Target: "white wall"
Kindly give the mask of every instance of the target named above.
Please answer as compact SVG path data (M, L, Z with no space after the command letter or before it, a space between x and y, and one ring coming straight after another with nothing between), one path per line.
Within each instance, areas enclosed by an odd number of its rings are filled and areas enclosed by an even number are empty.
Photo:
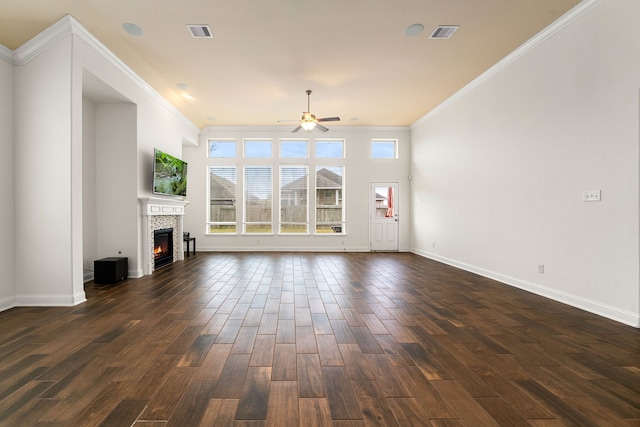
M15 69L15 117L16 235L15 256L17 301L19 305L39 304L43 300L50 301L52 305L70 305L84 300L84 292L74 294L73 287L72 200L71 97L71 36L66 36L50 48Z
M190 203L186 208L184 230L190 232L192 237L196 237L198 249L211 251L240 250L360 251L369 251L369 181L399 181L399 195L400 231L399 236L400 250L408 251L410 247L409 170L409 129L404 127L391 128L387 127L349 127L333 126L328 133L318 132L291 134L291 127L274 126L270 127L210 127L203 130L199 147L183 149L183 155L188 164L188 182L187 199ZM244 138L270 138L277 145L280 138L308 138L311 144L315 138L336 138L345 140L346 159L344 158L346 191L345 195L346 235L309 236L261 235L206 235L206 213L208 198L206 185L208 179L207 138L235 138L241 145ZM370 146L372 138L398 139L400 158L395 160L371 159ZM309 159L310 165L329 165L328 161Z
M153 146L162 145L166 151L181 153L183 141L197 141L198 129L181 115L72 18L65 17L15 51L13 65L5 63L5 56L11 58L10 52L0 56L0 89L14 92L0 100L0 142L12 164L1 171L15 182L15 193L7 192L15 203L15 214L2 212L2 225L14 244L6 246L16 255L1 258L10 264L5 270L8 282L0 284L0 310L15 305L74 305L85 300L82 269L92 261L86 257L128 256L130 276L141 276L140 254L142 237L138 198L151 195L151 179L144 183L141 178L151 174ZM92 223L96 227L83 236Z
M97 257L128 256L133 272L138 261L138 226L137 191L136 180L138 163L137 154L137 106L133 104L109 104L103 103L97 105L96 112L96 197Z
M82 173L83 171L82 179L83 191L82 195L83 205L82 226L83 224L83 268L87 270L93 271L93 260L98 259L97 218L96 166L96 111L97 107L96 102L84 96L82 100L82 143Z
M13 306L15 302L14 251L15 240L14 227L15 223L14 210L14 150L13 146L14 140L13 124L14 120L14 93L13 89L14 79L12 52L0 44L0 154L0 181L2 185L2 196L5 201L4 208L0 210L0 234L4 243L0 247L0 300L0 311Z
M124 256L128 258L129 277L140 277L143 273L141 252L143 248L140 211L138 197L152 197L153 149L158 148L181 158L183 142L197 144L199 130L188 121L130 70L87 33L81 32L76 37L74 56L74 66L81 69L80 74L91 81L91 86L97 92L92 94L96 107L96 150L97 190L98 216L97 257ZM78 117L74 120L81 124L82 118ZM87 92L89 88L85 86L83 90ZM89 262L85 255L84 263Z
M640 3L626 0L606 0L596 5L567 26L474 87L416 123L412 128L412 158L413 250L417 253L453 264L632 325L640 326L639 245L639 139L640 37ZM585 203L581 200L583 190L602 190L602 202ZM544 274L538 274L538 264L544 264Z

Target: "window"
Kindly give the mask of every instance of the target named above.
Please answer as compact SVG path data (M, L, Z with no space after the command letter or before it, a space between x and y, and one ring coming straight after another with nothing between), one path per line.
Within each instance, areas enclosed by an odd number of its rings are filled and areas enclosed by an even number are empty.
M375 159L393 159L397 158L397 140L372 140L371 147L371 157Z
M272 211L273 207L272 170L272 166L246 166L244 180L245 185L244 192L244 233L272 233Z
M281 166L280 171L280 233L308 233L308 166Z
M226 167L209 166L209 195L208 220L207 225L209 233L237 233L236 215L237 209L237 191L236 166Z
M344 182L343 177L344 168L341 166L316 167L315 180L316 178L316 233L344 233L344 217L345 219L343 204Z
M344 158L344 140L316 140L316 158Z
M209 158L236 158L236 140L212 140L208 140L209 150Z
M244 140L244 158L272 158L272 141L268 140Z
M393 188L392 186L388 187L375 187L375 218L394 218L394 208L395 204Z
M246 138L207 138L208 157L207 162L208 181L206 188L208 200L206 207L206 233L210 235L251 235L300 236L345 234L346 217L344 200L346 140L341 138L309 138L305 135L278 138L257 135ZM379 139L374 142L396 142L386 139Z
M280 140L280 158L308 158L308 141L304 140Z

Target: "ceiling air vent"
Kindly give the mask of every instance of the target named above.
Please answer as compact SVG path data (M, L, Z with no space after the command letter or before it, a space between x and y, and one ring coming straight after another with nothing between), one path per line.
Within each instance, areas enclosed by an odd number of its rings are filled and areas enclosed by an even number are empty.
M194 38L213 38L213 36L210 27L207 25L187 25L188 28L191 34Z
M453 34L459 27L459 26L446 25L442 25L437 27L436 28L429 38L433 39L449 39Z

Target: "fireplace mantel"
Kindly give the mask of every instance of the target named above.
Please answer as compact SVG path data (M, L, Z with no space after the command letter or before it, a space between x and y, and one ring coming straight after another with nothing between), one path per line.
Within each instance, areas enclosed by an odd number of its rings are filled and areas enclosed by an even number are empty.
M190 202L180 199L147 197L145 198L140 198L139 200L143 208L142 213L143 216L161 215L184 215L184 208Z
M153 262L153 230L154 218L160 216L166 217L170 216L175 217L175 223L174 240L177 245L177 253L174 253L174 260L184 260L184 243L182 238L183 230L183 221L186 205L190 202L180 199L152 197L138 198L141 206L140 212L142 216L143 245L142 262L144 276L152 273L154 269Z

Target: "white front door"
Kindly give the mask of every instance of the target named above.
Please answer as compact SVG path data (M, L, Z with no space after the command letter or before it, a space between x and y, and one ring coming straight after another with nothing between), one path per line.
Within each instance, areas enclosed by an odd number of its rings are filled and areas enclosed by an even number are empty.
M398 182L372 182L370 186L370 247L371 251L397 251L399 248L399 238L398 233L399 227L398 204Z

